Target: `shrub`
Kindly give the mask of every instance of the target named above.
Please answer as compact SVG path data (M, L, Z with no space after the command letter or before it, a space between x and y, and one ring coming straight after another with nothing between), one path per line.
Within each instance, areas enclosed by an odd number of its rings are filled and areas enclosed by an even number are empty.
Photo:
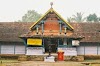
M95 60L100 59L100 55L85 55L84 58L86 60Z

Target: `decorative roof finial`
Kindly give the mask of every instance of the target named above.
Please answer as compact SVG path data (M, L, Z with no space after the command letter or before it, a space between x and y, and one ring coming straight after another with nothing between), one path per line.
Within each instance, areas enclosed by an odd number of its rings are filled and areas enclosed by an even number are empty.
M52 9L53 2L50 3Z

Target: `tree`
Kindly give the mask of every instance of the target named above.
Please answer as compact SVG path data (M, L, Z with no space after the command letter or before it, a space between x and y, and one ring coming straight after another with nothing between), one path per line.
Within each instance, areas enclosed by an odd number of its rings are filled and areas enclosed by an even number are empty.
M69 22L74 22L74 19L72 17L68 17L67 20Z
M89 14L91 15L87 16L87 21L92 22L99 22L99 20L100 18L98 17L97 16L95 13L93 14Z
M84 22L86 18L83 18L83 13L79 12L79 14L77 11L76 15L73 15L73 20L76 22Z
M39 14L34 10L29 10L23 17L22 15L22 20L17 20L20 22L36 22L41 16L41 14Z

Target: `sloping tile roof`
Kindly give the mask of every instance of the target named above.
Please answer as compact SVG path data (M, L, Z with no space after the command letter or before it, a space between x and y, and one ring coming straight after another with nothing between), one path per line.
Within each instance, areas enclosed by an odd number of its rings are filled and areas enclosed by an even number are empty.
M71 24L74 28L74 34L72 35L76 36L84 36L84 38L80 41L83 42L100 42L100 23L90 23L86 22L88 23L71 23ZM75 34L76 34L77 35L75 35Z
M10 41L14 42L12 41L18 42L22 41L19 37L20 35L28 32L29 31L29 27L34 23L26 22L0 22L0 41Z
M29 32L30 31L29 28L33 23L34 22L0 22L0 41L10 41L14 42L12 41L18 42L23 41L18 37L21 35ZM77 37L75 38L83 36L84 38L80 41L83 42L100 42L100 23L70 23L74 28L74 35L73 33L72 37Z

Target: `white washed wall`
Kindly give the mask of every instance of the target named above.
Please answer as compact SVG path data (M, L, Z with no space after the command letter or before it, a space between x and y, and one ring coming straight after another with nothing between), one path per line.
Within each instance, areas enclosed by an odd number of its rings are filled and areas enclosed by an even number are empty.
M44 48L40 47L27 47L27 50L26 55L43 55L44 51Z
M97 55L97 46L86 46L85 49L85 55Z
M65 56L77 56L77 53L76 48L63 48L65 47L61 48L62 47L58 48L58 52L61 51L63 51Z
M13 45L7 44L9 45L1 45L1 54L14 54L14 45Z
M23 45L16 45L15 48L15 54L25 54L25 46Z
M80 55L84 55L84 46L81 46L77 47L77 54Z

